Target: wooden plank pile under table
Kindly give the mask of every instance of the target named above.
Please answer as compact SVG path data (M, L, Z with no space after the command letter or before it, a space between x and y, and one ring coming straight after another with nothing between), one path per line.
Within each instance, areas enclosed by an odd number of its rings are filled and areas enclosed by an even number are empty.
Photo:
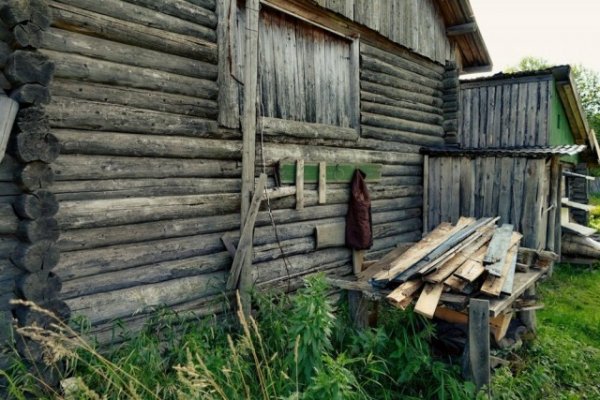
M453 324L467 325L469 316L468 305L472 298L489 300L490 328L496 343L500 343L505 336L516 311L531 311L542 307L535 304L535 283L550 272L557 257L554 253L520 247L521 234L512 230L514 226L506 224L497 227L499 218L486 218L476 219L463 217L454 225L444 222L413 246L395 249L381 259L370 264L358 277L358 281L346 289L361 291L372 298L385 298L396 307L404 309L416 302L414 311L430 319L434 318Z

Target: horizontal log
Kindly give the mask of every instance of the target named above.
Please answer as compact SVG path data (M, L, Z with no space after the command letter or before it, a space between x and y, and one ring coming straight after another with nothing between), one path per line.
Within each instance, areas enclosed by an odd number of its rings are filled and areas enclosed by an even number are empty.
M273 165L278 161L282 159L298 159L313 160L344 163L371 163L394 164L403 164L416 165L422 163L422 157L420 154L393 152L340 148L325 146L308 146L285 144L265 143L263 155L268 165Z
M43 54L51 59L58 66L55 72L55 78L75 79L87 82L152 90L201 98L205 99L216 100L218 92L218 88L215 81L191 77L145 68L91 58L74 54L70 54L48 50L40 50Z
M16 281L17 293L21 298L27 300L40 304L56 299L62 287L62 282L56 275L43 271L24 275Z
M223 291L226 275L225 271L210 274L167 281L156 284L141 286L67 300L67 304L71 309L73 314L87 317L92 325L130 316L143 310L154 309L164 306L171 306L202 297L218 294Z
M57 221L53 218L41 218L34 220L23 220L19 225L17 232L17 236L22 240L26 242L33 243L44 240L57 241L59 237L59 230Z
M50 271L58 264L60 257L60 252L54 242L46 240L31 244L23 243L19 244L11 254L11 259L15 264L18 267L25 271L32 273L43 271Z
M428 94L417 91L419 88L409 82L384 74L376 73L366 70L361 70L360 76L362 81L365 81L387 86L393 88L402 93L405 99L419 103L435 107L443 107L443 102L441 98L441 92L439 95L435 94Z
M380 49L362 42L361 45L361 54L370 56L374 58L388 63L397 67L434 80L440 80L443 78L444 68L432 62L428 63L430 67L424 67L423 63L418 63L413 60L385 50Z
M214 12L214 7L212 10L203 8L188 1L182 0L162 0L159 4L153 0L126 0L127 2L151 9L158 12L208 27L214 29L217 25L217 18Z
M14 182L16 173L21 166L21 163L17 160L9 153L5 153L4 157L0 163L0 182Z
M53 318L42 312L35 311L29 307L23 306L17 306L15 310L15 314L21 326L29 326L36 325L42 327L47 327L56 322ZM37 304L44 309L53 313L57 317L63 321L68 321L71 315L71 311L66 303L57 299L52 299L52 300L40 303Z
M53 184L52 189L59 201L88 200L96 200L113 198L191 195L202 194L235 193L241 191L241 179L220 179L182 178L171 178L169 179L142 179L78 181L60 181Z
M361 128L361 133L364 137L368 137L380 140L386 140L394 142L411 144L421 146L441 146L444 142L442 136L426 135L419 134L412 132L408 132L392 128L384 127L393 125L393 122L387 121L384 117L363 113L362 117L363 121L363 124Z
M10 94L10 98L11 98L20 104L24 106L35 105L44 105L50 103L50 94L49 89L45 86L38 84L25 84L13 89Z
M88 201L67 201L61 202L61 206L57 216L61 229L86 228L114 225L114 226L165 219L177 219L237 212L240 206L239 194L216 194L211 195L196 195L140 198L96 200Z
M373 114L381 115L401 119L407 122L406 123L411 124L415 127L419 127L424 130L437 132L443 123L443 117L436 115L428 114L418 111L392 105L381 104L376 102L362 101L361 104L361 111Z
M271 136L289 136L303 138L345 140L352 141L358 140L359 135L356 129L352 128L348 128L329 125L303 122L263 117L259 119L259 128L263 134Z
M65 4L119 19L129 22L143 25L165 31L198 38L212 42L216 42L216 33L212 28L173 17L172 16L122 1L116 0L103 0L101 3L93 0L60 0L59 3Z
M54 194L49 191L40 190L30 194L24 194L18 197L14 204L14 208L17 215L22 218L25 219L35 220L44 217L53 217L58 212L59 206L58 202Z
M417 93L440 97L442 96L444 87L441 80L437 80L429 79L421 75L411 73L407 71L366 55L363 55L361 59L361 68L375 73L382 74L395 78L402 82L403 87L408 89L412 88Z
M399 89L380 83L363 80L361 83L361 99L385 104L396 105L410 103L412 106L402 105L403 107L435 115L442 115L442 109L441 105L433 105L426 103L422 103L408 97L407 95L407 91Z
M53 25L62 29L90 35L113 41L141 47L179 56L192 58L212 63L217 63L217 49L214 41L208 41L201 38L177 34L150 27L144 24L133 23L125 21L106 15L55 2L50 2L54 18Z
M11 204L0 204L0 235L9 235L16 234L18 227L19 223L19 219L16 214Z
M69 130L54 130L54 134L58 137L61 144L61 154L70 154L108 155L123 156L163 157L174 158L199 158L210 159L241 160L241 141L234 141L218 140L184 137L118 133L108 132L96 133L83 131Z
M239 162L235 161L204 160L198 159L193 160L181 159L129 157L93 156L83 155L61 155L52 165L56 179L55 186L60 181L85 180L89 181L110 179L179 178L187 177L208 178L237 178L241 176L241 167Z
M174 55L167 56L162 52L125 44L55 28L51 29L44 33L41 48L58 52L76 54L95 59L160 71L191 77L216 81L218 73L217 66L212 63Z
M216 122L206 119L166 113L103 103L72 99L55 96L51 104L46 108L52 127L62 129L77 129L164 135L172 135L202 137L215 137L218 126ZM233 137L238 136L234 132Z
M51 17L47 3L42 0L30 0L26 1L10 1L4 2L0 8L0 19L9 29L19 24L26 24L30 23L40 29L46 29L50 24Z
M60 155L60 145L57 138L53 135L49 133L46 134L26 132L21 132L16 136L14 148L14 153L21 162L28 163L34 161L41 161L45 163L51 163Z
M16 50L8 58L4 72L8 79L15 87L30 83L35 83L47 86L52 78L55 68L53 63L44 55L36 51L20 50Z
M422 193L423 177L421 176L395 176L393 177L385 177L381 179L380 184L385 186L392 187L401 185L404 186L411 186L415 188L415 195L417 192Z
M30 48L39 48L45 31L34 25L30 23L25 24L20 24L15 26L12 31L12 40L11 42L13 47L21 49Z
M418 165L414 166L402 165L382 165L382 177L395 176L423 176L423 167Z
M104 273L92 277L88 276L73 279L64 283L60 298L64 300L144 285L153 284L178 279L227 270L233 261L227 252L221 252L212 254L171 261L160 262L127 269Z
M156 91L89 83L73 80L59 79L52 81L50 88L54 96L85 100L96 102L122 105L141 109L158 111L166 113L204 118L215 120L217 115L217 101L199 98Z
M46 189L51 186L54 180L54 175L50 166L42 162L35 161L24 165L16 174L17 182L26 192L33 192L42 189Z
M374 114L366 112L361 112L361 123L364 125L369 125L409 133L425 136L442 137L444 133L443 127L440 125L437 126L418 123L398 118Z
M311 253L316 247L316 242L314 237L304 237L288 240L282 240L279 242L266 244L254 247L253 252L253 263L259 263L266 262L278 259L282 257L282 251L286 258L296 255Z

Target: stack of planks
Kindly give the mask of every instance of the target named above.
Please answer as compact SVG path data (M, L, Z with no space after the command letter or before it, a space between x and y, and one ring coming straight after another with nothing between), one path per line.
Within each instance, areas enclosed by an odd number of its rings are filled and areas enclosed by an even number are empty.
M406 251L400 249L391 252L370 266L358 279L370 282L373 287L381 291L392 290L386 297L389 302L400 309L405 309L416 300L415 312L431 319L436 318L454 323L461 323L468 320L467 306L470 298L489 299L492 331L499 342L505 334L514 311L514 303L548 271L555 257L545 252L518 248L523 235L514 231L512 225L495 226L499 218L484 218L478 219L461 217L456 225L443 223Z

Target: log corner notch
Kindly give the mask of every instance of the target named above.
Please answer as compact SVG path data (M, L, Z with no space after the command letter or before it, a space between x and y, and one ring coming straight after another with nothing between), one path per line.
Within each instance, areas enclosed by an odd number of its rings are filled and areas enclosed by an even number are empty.
M458 111L459 97L460 96L459 89L460 83L459 78L459 74L456 62L452 61L447 61L445 67L443 86L443 119L444 137L446 145L458 145L458 121L459 115Z
M59 156L59 141L50 131L50 124L44 108L50 98L48 86L53 77L54 65L40 52L36 50L46 30L50 27L51 15L46 0L7 0L0 4L1 37L0 53L5 52L5 57L0 57L0 80L6 83L3 88L12 99L18 102L20 107L9 141L8 152L20 163L15 178L22 192L12 205L19 223L15 234L20 241L10 256L11 262L23 272L15 281L16 293L19 299L33 301L66 321L70 315L69 307L57 298L62 287L61 280L51 272L60 259L56 243L59 235L57 222L54 217L58 211L58 201L48 188L53 183L54 175L50 164ZM49 318L22 306L18 306L13 312L20 326L35 324L46 328L51 322ZM31 352L21 354L35 365L41 361ZM20 337L19 342L27 348L26 339Z

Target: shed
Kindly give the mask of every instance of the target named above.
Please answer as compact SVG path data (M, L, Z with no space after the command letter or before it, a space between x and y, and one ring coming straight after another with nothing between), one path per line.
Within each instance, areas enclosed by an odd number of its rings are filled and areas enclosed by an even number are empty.
M336 277L352 273L352 252L341 243L317 244L316 227L343 227L349 195L350 172L360 166L374 172L368 178L372 200L374 245L366 257L376 257L401 242L412 242L422 235L423 159L418 149L456 139L458 73L491 68L491 61L467 0L376 0L372 1L236 0L44 0L33 2L6 1L0 9L2 49L0 82L11 97L21 104L8 153L0 165L1 194L0 199L0 307L3 329L13 316L25 324L32 315L11 308L7 301L14 297L38 301L67 318L70 313L88 317L94 335L102 344L113 339L115 319L134 331L161 305L202 316L225 312L232 292L225 289L233 262L241 267L241 291L272 289L293 291L307 274L321 272ZM287 190L266 192L260 209L263 192L254 180L264 172L268 191L276 186L276 178L292 173Z

